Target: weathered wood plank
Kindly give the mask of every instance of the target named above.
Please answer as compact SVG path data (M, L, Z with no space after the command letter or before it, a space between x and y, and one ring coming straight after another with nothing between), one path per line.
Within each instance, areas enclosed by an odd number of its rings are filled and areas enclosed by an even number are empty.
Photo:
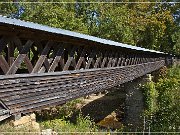
M94 64L94 68L98 68L99 66L100 64L101 66L101 52L98 52L97 57L97 58Z
M8 90L4 85L0 86L1 92L0 90L0 94L2 100L4 96L5 103L11 108L13 113L23 112L21 113L30 112L39 109L42 107L54 104L57 102L61 102L71 100L69 99L74 99L80 96L89 94L90 93L94 93L106 88L112 87L128 81L143 75L147 73L157 69L164 65L160 60L159 62L145 63L147 64L132 65L121 67L113 67L106 69L94 69L87 72L79 70L78 71L72 71L73 74L69 74L67 71L67 77L65 73L61 76L66 78L66 81L59 76L47 76L35 77L18 78L17 79L23 82L18 82L9 86ZM1 93L5 90L10 92L8 97L8 93ZM10 83L15 83L16 78L11 78L14 80ZM43 82L41 84L40 81L42 78ZM73 77L72 80L69 75ZM24 86L21 84L24 83ZM31 79L31 81L27 78ZM2 80L0 80L1 82L2 84ZM33 81L33 83L29 82Z
M124 54L121 62L121 66L125 66L125 62L126 60Z
M14 61L14 45L12 41L8 44L8 63L10 67Z
M122 56L121 54L118 59L117 66L117 67L121 66Z
M115 66L117 62L118 57L118 53L116 53L115 56L114 61L113 59L112 67L116 67Z
M17 46L17 49L20 53L23 48L23 46L20 39L19 38L15 36L15 37L12 38L12 42ZM33 66L27 55L26 55L24 59L24 61L26 65L29 72L30 74L33 69ZM29 49L30 49L30 48L29 47ZM11 63L11 65L12 65L12 64Z
M9 69L9 66L5 59L3 55L0 55L0 66L4 73L5 75Z
M96 53L96 50L92 50L92 51L89 58L87 63L85 69L89 69L91 64L92 63Z
M6 75L15 74L18 69L23 61L27 54L26 54L29 50L33 43L33 41L29 40L28 40L25 45L25 47L24 45L20 53L17 57L15 61L14 61L12 65L7 72Z
M53 42L52 41L48 41L48 42L42 52L41 55L36 63L36 64L33 69L31 73L38 73L41 67L45 60L45 58L46 58L49 51L53 44Z
M64 48L62 45L58 50L54 59L48 71L49 72L54 72L56 67L58 66L58 64L62 58L62 56L64 53Z
M107 63L108 52L106 50L102 63L101 64L101 68L104 68L105 66L106 61Z
M113 58L113 54L111 52L110 56L107 66L107 67L111 67L112 62Z
M77 48L76 46L74 47L73 47L70 53L67 61L64 66L63 71L68 70L70 65L71 65L72 60L73 62L75 52Z
M87 51L87 50L88 49L84 48L81 54L79 59L75 68L75 70L79 70L81 66L81 65L85 59L86 58L84 58ZM84 66L85 66L85 65L84 64Z

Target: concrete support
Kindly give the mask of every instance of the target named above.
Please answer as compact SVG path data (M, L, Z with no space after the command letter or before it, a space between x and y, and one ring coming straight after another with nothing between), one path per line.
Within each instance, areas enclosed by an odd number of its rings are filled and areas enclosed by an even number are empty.
M26 127L24 128L29 127L30 127L39 132L40 132L40 128L39 123L36 122L36 116L33 112L32 114L26 115L27 116L18 117L18 119L13 119L15 120L11 121L12 126L17 127Z
M143 118L141 117L144 109L143 98L143 94L141 90L140 89L141 85L145 84L148 81L152 80L152 76L149 74L142 77L132 81L133 82L129 82L125 84L124 83L124 88L126 93L125 106L125 125L132 131L136 131L143 128Z
M12 117L14 121L16 121L20 119L21 119L22 116L20 112L19 114L13 115Z

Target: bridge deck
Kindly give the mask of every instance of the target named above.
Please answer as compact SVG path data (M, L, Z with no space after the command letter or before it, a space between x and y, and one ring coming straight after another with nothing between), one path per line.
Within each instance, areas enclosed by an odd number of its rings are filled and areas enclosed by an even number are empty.
M3 104L6 105L11 114L28 113L45 107L64 103L69 100L93 93L99 92L105 89L119 85L156 70L163 66L167 63L166 58L168 55L161 52L128 45L87 35L77 33L49 27L13 19L7 18L0 16L0 99Z

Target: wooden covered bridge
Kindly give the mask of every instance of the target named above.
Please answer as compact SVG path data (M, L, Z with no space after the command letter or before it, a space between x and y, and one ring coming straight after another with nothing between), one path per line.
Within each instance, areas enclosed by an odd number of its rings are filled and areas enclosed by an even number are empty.
M156 51L128 45L104 39L65 30L54 28L33 23L4 17L0 15L0 121L12 115L24 114L32 112L49 106L53 106L61 104L73 99L101 91L121 84L142 76L158 69L165 65L167 61L168 54Z

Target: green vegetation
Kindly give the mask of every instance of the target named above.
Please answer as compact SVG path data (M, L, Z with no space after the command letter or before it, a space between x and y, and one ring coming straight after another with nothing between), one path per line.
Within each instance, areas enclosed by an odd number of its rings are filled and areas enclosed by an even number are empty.
M74 114L72 113L76 113L78 111L77 106L76 108L77 103L81 103L79 104L83 103L81 98L77 99L76 99L68 102L62 106L58 106L45 109L39 112L36 112L37 120L37 121L41 122L41 121L57 119L68 119Z
M168 69L167 75L159 75L162 77L156 82L150 82L146 84L143 88L144 93L145 97L146 108L145 113L146 119L151 122L151 126L150 124L151 131L156 131L175 132L180 131L180 120L179 122L180 116L180 109L179 111L180 105L180 68L179 66Z
M76 108L77 103L82 104L83 104L82 99L75 99L77 100L70 101L65 104L62 106L58 106L54 108L49 108L49 110L46 110L39 113L37 113L37 119L40 125L41 129L41 130L46 129L51 129L56 132L95 132L99 131L98 127L94 124L96 123L92 121L89 116L82 116L81 111L80 113L77 107ZM72 115L76 113L77 115L77 117L72 118Z
M58 106L53 108L48 108L40 112L36 113L37 121L40 125L40 129L41 131L45 129L51 129L56 132L95 132L100 131L100 130L90 118L91 117L87 116L83 117L81 113L76 111L78 111L78 109L76 107L77 103L82 103L82 101L81 99L78 99L68 102L62 106ZM14 133L12 132L16 132L16 134L25 134L29 132L40 132L36 130L29 126L25 126L15 127L12 126L10 121L6 121L5 123L3 122L1 122L0 127L0 132L6 132L5 134L9 132ZM72 117L72 114L78 112L78 115L73 122L70 121L70 117ZM31 133L34 134L36 133Z
M52 129L57 132L95 132L99 131L98 128L92 120L89 119L91 118L87 116L85 117L84 117L80 114L77 118L76 123L74 124L69 121L62 119L53 119L55 120L41 122L40 124L43 130L44 129L50 129L48 128Z
M180 4L176 3L163 3L167 0L156 0L160 3L148 3L152 0L142 0L147 3L130 3L126 0L124 0L125 3L115 3L119 0L114 0L114 3L89 3L87 1L83 1L88 3L78 3L82 0L75 0L67 1L73 3L23 3L29 0L17 0L20 2L15 4L10 0L6 0L11 3L0 3L0 14L8 16L12 16L17 15L19 7L24 7L24 13L20 16L15 16L20 19L50 26L79 32L103 38L109 39L120 42L143 47L162 51L170 53L180 54L180 29L179 25L180 23L180 19L179 12ZM46 0L41 0L37 2L46 2ZM63 2L60 0L56 0L56 2ZM53 0L49 0L48 2L53 2ZM136 0L137 2L141 2L141 0ZM98 2L93 0L90 2Z

